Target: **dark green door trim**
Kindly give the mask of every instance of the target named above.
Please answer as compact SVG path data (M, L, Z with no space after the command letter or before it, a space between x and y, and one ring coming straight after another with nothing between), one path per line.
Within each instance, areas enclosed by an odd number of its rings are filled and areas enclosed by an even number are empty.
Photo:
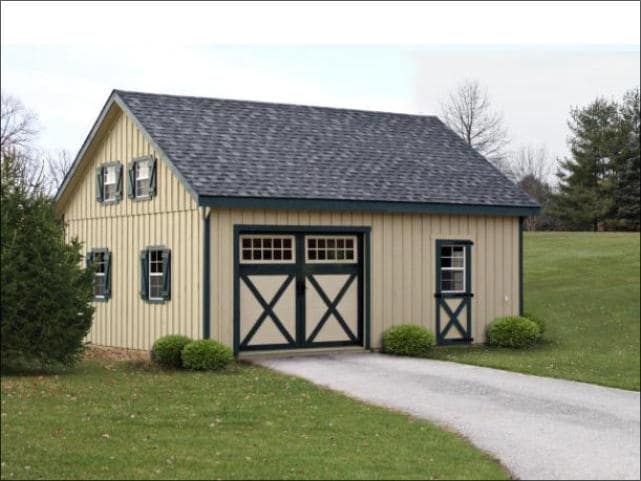
M233 344L235 356L241 351L258 351L280 349L326 347L335 347L355 345L362 345L367 349L371 347L370 318L370 227L364 226L286 226L264 225L234 225L233 242L233 290L234 294L233 307ZM240 288L241 278L245 278L248 273L255 275L266 274L288 274L296 277L291 281L296 283L296 342L287 344L247 346L248 339L240 340ZM307 337L310 333L305 333L305 280L317 274L347 274L359 278L358 287L358 332L349 334L350 339L346 341L314 342L313 338L308 342ZM239 239L241 234L268 234L266 233L289 234L295 235L296 264L240 264ZM322 234L331 235L352 234L357 236L359 249L359 262L355 264L305 264L304 235ZM323 298L330 314L334 313L330 305L337 300ZM264 313L262 314L270 317L270 312Z
M472 250L473 242L468 240L462 240L438 239L436 243L435 267L436 273L436 290L435 294L436 314L436 333L437 343L441 345L467 343L474 341L471 335L472 331ZM442 292L441 285L441 248L448 245L465 246L465 292L457 293ZM456 338L446 338L451 329L456 329L461 336ZM450 299L458 299L458 303L453 310L446 301ZM466 314L465 324L458 318L465 308ZM441 314L444 310L448 318L444 323Z
M203 283L203 302L202 321L203 339L209 339L211 335L210 316L210 298L211 294L210 283L210 270L211 266L210 261L211 239L210 226L210 220L211 212L203 217L203 263L202 267Z
M519 315L522 316L524 315L523 282L523 278L524 274L523 267L523 245L524 229L525 217L519 217L519 254L518 267L519 273L518 277L519 307Z

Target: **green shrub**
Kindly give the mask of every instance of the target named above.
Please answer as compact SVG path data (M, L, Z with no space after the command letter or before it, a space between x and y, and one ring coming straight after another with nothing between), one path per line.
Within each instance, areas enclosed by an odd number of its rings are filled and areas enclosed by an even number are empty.
M186 369L197 370L218 370L223 368L233 360L233 355L231 350L226 346L218 342L211 340L196 340L184 347L181 354L183 365Z
M523 317L524 317L534 322L539 327L540 335L543 335L546 329L546 321L537 316L533 314L529 313L525 313Z
M487 332L487 341L489 345L493 346L517 349L531 346L540 338L540 330L537 324L528 318L515 316L513 317L505 317L494 320L489 326Z
M400 356L421 357L427 357L434 345L435 341L433 333L427 329L423 327L415 325L399 325L386 330L383 335L383 351L387 353Z
M151 351L151 358L154 363L166 368L182 368L182 362L181 353L185 346L192 342L191 338L181 335L167 335L156 340Z

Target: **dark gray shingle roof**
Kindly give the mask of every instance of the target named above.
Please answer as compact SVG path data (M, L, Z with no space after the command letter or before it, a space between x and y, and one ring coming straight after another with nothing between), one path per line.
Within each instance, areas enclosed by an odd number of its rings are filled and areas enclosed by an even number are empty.
M436 117L304 106L116 91L118 95L199 196L250 197L467 204L495 206L537 207L532 199L465 143Z

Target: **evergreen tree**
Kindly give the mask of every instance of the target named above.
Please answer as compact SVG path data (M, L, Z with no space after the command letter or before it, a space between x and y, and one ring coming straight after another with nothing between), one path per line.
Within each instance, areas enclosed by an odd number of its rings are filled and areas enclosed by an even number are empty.
M81 265L80 244L76 241L65 243L64 226L55 218L53 202L44 192L42 184L27 175L26 160L6 149L1 158L0 205L1 212L0 253L0 308L1 350L0 365L4 368L27 364L42 367L58 364L71 365L83 350L83 341L92 323L92 273Z
M615 212L614 192L616 185L614 178L616 162L620 155L621 145L621 131L619 121L619 108L616 103L600 98L584 108L574 108L571 112L571 118L568 124L571 131L570 146L572 158L561 161L558 175L559 181L559 193L556 197L553 211L569 229L586 229L597 230L601 224L612 218Z
M616 216L620 227L627 230L640 230L640 189L641 181L640 108L640 96L639 87L626 93L620 108L621 125L623 146L617 164L616 188L614 198L616 209Z

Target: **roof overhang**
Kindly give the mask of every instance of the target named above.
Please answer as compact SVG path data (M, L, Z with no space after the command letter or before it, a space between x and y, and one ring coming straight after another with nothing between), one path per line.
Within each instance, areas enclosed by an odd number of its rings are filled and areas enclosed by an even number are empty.
M228 208L255 208L315 210L354 211L400 213L421 213L444 214L525 217L535 215L540 211L540 207L532 206L486 205L408 202L397 202L362 200L311 199L293 198L229 197L214 196L199 196L197 203L201 206Z

